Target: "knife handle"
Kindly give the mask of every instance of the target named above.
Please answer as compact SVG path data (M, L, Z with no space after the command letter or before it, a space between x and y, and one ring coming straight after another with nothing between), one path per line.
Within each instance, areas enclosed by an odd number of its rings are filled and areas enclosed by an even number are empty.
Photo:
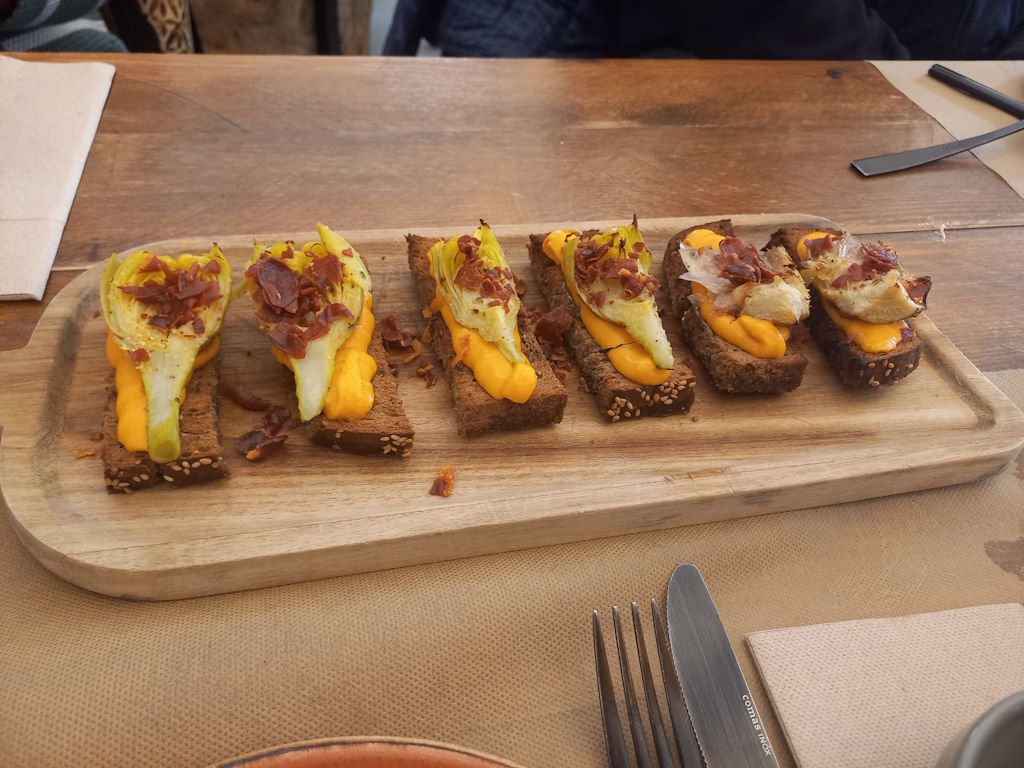
M928 71L928 75L964 93L1000 109L1020 119L1024 119L1024 103L1010 97L940 64L933 64Z

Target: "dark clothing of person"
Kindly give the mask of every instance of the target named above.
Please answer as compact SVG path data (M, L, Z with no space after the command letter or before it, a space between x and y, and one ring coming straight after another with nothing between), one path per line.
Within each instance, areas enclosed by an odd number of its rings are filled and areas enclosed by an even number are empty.
M1004 58L1019 56L1024 49L1024 0L634 0L399 0L383 53L390 55L415 55L421 38L453 56L568 57L697 56L703 58L805 59Z

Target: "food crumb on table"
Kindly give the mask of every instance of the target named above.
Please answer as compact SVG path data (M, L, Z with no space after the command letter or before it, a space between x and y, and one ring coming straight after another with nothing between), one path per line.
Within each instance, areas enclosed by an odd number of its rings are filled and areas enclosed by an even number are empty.
M430 495L447 497L451 495L454 483L455 468L449 465L445 465L440 468L437 475L429 491Z

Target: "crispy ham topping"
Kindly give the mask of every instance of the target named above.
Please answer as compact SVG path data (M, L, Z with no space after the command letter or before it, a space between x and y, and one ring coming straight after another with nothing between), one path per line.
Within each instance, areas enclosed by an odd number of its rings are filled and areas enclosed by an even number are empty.
M920 304L926 305L926 300L932 284L931 278L927 276L923 276L912 280L907 283L906 290L911 299Z
M896 257L880 243L862 243L854 255L854 259L847 271L832 281L831 285L836 288L841 288L852 282L859 282L875 278L899 267Z
M258 285L252 296L257 306L256 314L263 321L274 324L269 334L274 345L293 358L300 359L304 357L307 343L328 333L332 322L343 318L354 319L350 310L340 302L325 303L325 297L328 290L342 282L344 267L337 256L329 253L325 256L316 257L310 252L311 261L301 273L291 269L284 261L295 256L290 247L278 258L265 254L244 273Z
M386 316L379 324L382 339L386 346L393 349L409 349L412 347L415 334L399 327L398 316L393 313Z
M236 450L250 461L258 461L278 450L288 438L288 434L269 435L262 429L254 429L239 437L236 442Z
M645 292L653 297L659 286L659 281L653 276L641 271L638 258L644 247L642 243L635 243L632 249L627 252L625 239L619 239L617 252L613 253L611 244L597 244L592 237L580 238L575 254L574 265L574 277L580 289L586 291L589 298L596 306L601 307L606 299L605 291L591 291L591 287L597 280L618 281L622 289L623 299L633 299Z
M771 283L777 275L761 258L756 248L736 237L726 237L721 242L719 248L723 258L723 264L719 275L737 286L751 283L756 284Z
M270 407L270 402L236 383L221 380L220 385L221 392L238 405L248 410L259 411L263 411Z
M429 491L429 495L434 495L446 497L450 496L452 492L454 483L455 469L453 466L447 465L440 468L436 477L433 482Z
M162 272L165 280L148 279L141 285L124 285L118 286L121 291L142 303L154 308L147 316L147 323L166 332L191 322L197 336L205 332L205 327L196 310L211 305L221 298L220 286L215 279L207 280L202 275L216 275L221 269L213 260L206 267L213 266L213 270L201 267L198 262L193 262L188 269L178 269L155 256L139 269L140 274Z
M476 292L489 301L490 306L502 306L508 312L510 299L517 294L515 277L509 268L485 267L479 253L481 241L470 235L463 235L457 240L459 250L465 257L464 263L454 277L454 283L464 289Z
M814 259L820 258L823 252L835 250L836 238L828 232L824 237L804 240L809 258Z

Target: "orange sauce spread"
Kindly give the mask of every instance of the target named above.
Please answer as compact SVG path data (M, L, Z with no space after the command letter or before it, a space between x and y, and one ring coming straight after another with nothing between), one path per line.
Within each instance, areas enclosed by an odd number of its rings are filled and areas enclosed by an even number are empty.
M831 302L822 296L822 304L831 319L863 350L869 353L884 353L892 350L900 343L905 323L901 321L890 323L872 323L843 315ZM797 252L800 259L806 259L808 254L807 241L825 237L827 233L816 231L807 234L797 242Z
M822 305L834 323L838 326L863 350L870 353L884 353L892 350L900 343L905 325L904 320L891 323L872 323L842 315L833 303L822 297Z
M118 418L117 433L118 439L128 451L148 451L147 425L148 417L148 409L143 379L138 366L116 342L109 330L106 345L106 357L111 366L115 369L116 403L116 411ZM220 339L218 335L197 356L192 371L193 372L213 358L219 349ZM182 390L181 403L185 402L185 391Z
M465 327L457 321L440 289L435 286L435 297L425 312L426 316L439 311L450 332L456 357L454 362L461 362L471 369L477 382L494 399L505 399L521 404L528 401L537 386L537 373L529 363L513 363L504 356L496 344L487 340L475 329ZM516 347L522 352L518 327L515 332ZM433 253L431 248L430 259L430 274L434 276ZM460 266L456 260L456 269Z
M659 368L646 348L635 340L625 328L598 316L589 308L576 291L567 286L580 312L583 323L599 346L607 350L609 360L617 370L629 379L642 385L659 385L670 378L673 370ZM566 239L577 233L569 230L557 230L550 233L543 242L543 251L555 264L562 265Z
M781 358L786 354L786 346L790 333L788 327L777 325L771 321L746 315L735 316L717 311L714 306L713 299L705 287L691 281L691 290L698 300L701 316L716 335L754 356L762 359ZM696 249L707 247L717 248L724 237L706 229L698 229L688 234L684 240L686 246Z
M378 370L377 361L367 352L375 325L375 319L372 313L372 297L367 296L358 321L336 354L332 379L324 407L324 413L328 418L354 420L363 419L374 405L374 392L372 381Z

